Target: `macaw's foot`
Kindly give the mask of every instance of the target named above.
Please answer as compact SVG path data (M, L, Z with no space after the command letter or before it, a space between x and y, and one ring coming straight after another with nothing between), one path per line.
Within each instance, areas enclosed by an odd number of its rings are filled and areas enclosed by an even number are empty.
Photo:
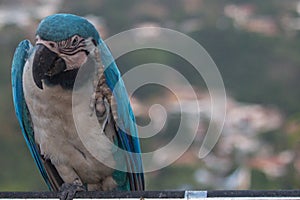
M59 190L59 196L60 200L71 200L75 197L76 193L82 191L86 191L86 189L82 183L77 179L72 183L66 183L62 184L62 185Z

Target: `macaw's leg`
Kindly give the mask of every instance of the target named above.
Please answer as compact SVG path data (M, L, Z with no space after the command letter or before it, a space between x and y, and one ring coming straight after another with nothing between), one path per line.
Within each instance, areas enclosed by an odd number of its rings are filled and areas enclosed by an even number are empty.
M65 183L63 183L59 190L59 196L61 200L71 200L75 197L76 193L82 191L86 191L86 187L83 184L79 177L74 170L74 169L67 167L63 165L56 165L57 170L58 172L61 176Z
M112 176L109 176L105 178L102 182L102 190L105 191L110 191L116 188L117 185L115 181Z
M82 191L86 191L86 189L80 180L76 179L71 183L65 183L60 187L59 192L60 192L59 196L60 200L71 200L75 197L76 193Z
M113 178L112 176L108 176L104 178L100 183L96 184L88 184L87 187L88 191L111 191L116 189L117 188L117 184Z

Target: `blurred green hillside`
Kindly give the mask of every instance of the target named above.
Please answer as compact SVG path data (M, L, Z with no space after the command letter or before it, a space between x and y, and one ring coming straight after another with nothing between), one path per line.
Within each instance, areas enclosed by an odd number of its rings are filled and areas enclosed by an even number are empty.
M283 117L283 124L278 129L256 136L259 140L272 147L272 155L276 155L283 151L293 152L293 161L287 164L283 175L276 177L268 176L258 168L253 167L249 189L285 189L298 188L300 184L300 91L298 87L300 76L300 28L295 26L300 18L298 1L290 0L271 0L267 1L255 0L248 1L240 0L196 0L148 1L88 0L84 1L76 0L57 1L57 12L64 12L77 14L82 16L93 15L99 17L101 25L106 30L103 34L106 38L122 31L151 24L180 31L188 35L200 43L212 57L221 73L225 84L227 94L237 101L242 102L257 104L278 109ZM1 124L0 139L0 191L18 191L43 190L47 189L27 149L19 128L14 112L11 95L10 68L14 51L20 41L27 38L34 40L34 30L40 19L34 15L32 10L27 9L26 4L33 5L39 1L8 1L2 0L0 4L0 103L0 120ZM195 181L196 171L204 165L202 161L190 164L175 164L160 171L147 174L147 189L189 189L218 188ZM172 66L189 78L191 82L199 83L199 78L183 59L177 58L165 52L153 51L131 52L117 60L121 73L125 72L137 65L152 62L157 62ZM6 19L3 14L7 9L27 13L31 18L32 22L23 26L14 22L2 23ZM137 93L137 98L145 97L145 92ZM204 83L200 81L199 87L205 88ZM146 97L156 94L150 87L151 94ZM172 132L172 128L168 128L167 132Z

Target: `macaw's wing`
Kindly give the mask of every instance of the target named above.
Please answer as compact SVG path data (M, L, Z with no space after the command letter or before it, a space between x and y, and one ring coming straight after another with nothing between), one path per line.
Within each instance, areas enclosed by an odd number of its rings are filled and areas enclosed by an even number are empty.
M116 110L113 110L113 115L115 111L117 116L113 116L116 120L118 144L119 147L127 152L125 155L126 159L127 167L127 175L129 179L130 185L130 190L144 190L144 178L140 147L135 119L129 100L124 84L119 71L109 50L105 43L100 39L98 45L99 43L99 48L101 59L105 69L104 74L106 79L106 83L112 92L116 105ZM124 163L118 163L117 159L117 164L121 165ZM118 172L114 173L117 174Z
M24 137L27 145L35 162L45 181L49 188L53 190L57 190L62 183L62 181L58 174L56 170L50 162L49 160L44 160L39 153L39 149L35 142L34 137L34 133L29 111L28 110L27 105L24 98L23 87L23 81L22 77L25 64L31 53L33 48L28 40L25 40L20 43L15 52L12 64L11 78L12 80L12 87L13 101L16 114L19 123Z

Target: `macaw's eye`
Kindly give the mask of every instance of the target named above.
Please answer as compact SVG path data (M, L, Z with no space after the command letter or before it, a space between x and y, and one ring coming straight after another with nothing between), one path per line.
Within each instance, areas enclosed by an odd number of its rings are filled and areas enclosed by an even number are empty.
M78 42L78 37L76 35L72 40L71 45L73 46L77 46Z
M93 44L96 46L97 46L96 40L94 39L92 39Z
M49 42L50 47L54 48L55 46L55 44L51 42L50 44Z

